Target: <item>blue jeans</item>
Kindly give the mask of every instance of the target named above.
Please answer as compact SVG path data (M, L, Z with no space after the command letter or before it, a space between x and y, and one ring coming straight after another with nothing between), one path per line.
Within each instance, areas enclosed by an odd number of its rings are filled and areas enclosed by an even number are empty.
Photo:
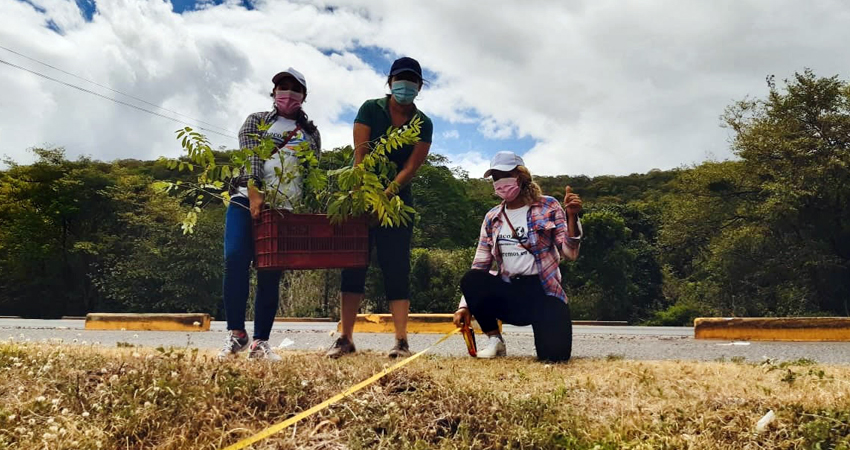
M250 269L254 254L254 245L251 216L248 209L249 201L244 197L237 197L231 201L226 213L224 237L224 269L223 296L228 330L245 330L245 317L249 291ZM277 310L279 301L279 285L282 271L257 271L257 287L255 300L254 339L268 340Z

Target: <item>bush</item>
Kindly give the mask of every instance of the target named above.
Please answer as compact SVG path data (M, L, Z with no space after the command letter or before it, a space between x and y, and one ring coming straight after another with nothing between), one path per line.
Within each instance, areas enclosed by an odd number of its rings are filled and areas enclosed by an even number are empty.
M676 304L671 306L665 310L655 312L652 318L646 321L645 325L654 326L693 326L694 319L698 317L703 317L706 315L704 311L696 305L686 303L684 304Z
M420 249L413 249L411 255L411 274L410 278L411 294L411 313L439 313L454 312L460 299L460 280L470 267L475 250L471 248L458 250ZM364 311L383 313L388 311L387 302L384 294L382 273L373 263L367 273L366 296L363 306Z

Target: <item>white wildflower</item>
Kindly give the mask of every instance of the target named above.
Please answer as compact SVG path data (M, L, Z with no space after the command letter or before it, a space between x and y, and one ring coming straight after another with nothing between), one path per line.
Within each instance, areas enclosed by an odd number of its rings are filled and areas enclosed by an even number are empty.
M43 396L38 396L35 400L38 402L42 402L46 401L46 398Z
M80 415L84 418L88 418L90 415L90 413L86 411L85 411Z

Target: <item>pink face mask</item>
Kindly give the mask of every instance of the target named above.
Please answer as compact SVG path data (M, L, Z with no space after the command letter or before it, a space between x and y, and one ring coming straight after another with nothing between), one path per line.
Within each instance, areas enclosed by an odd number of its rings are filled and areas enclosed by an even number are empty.
M286 90L284 91L275 91L275 106L279 114L287 115L291 115L298 111L301 107L302 102L304 98L304 94L293 91Z
M496 194L505 201L509 202L514 200L519 194L521 190L517 178L503 178L493 182Z

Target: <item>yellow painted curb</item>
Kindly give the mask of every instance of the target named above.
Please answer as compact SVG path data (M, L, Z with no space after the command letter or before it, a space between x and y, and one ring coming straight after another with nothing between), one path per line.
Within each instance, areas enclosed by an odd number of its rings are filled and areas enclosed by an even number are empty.
M303 317L276 317L274 321L284 323L298 322L319 323L323 323L334 322L329 318L325 318Z
M91 313L86 316L85 330L156 331L210 331L210 314L191 313L185 314L137 314Z
M799 318L789 317L785 318L696 318L694 324L695 339L749 340L757 341L850 341L850 318L844 317L833 317Z
M408 321L408 332L413 333L445 334L452 331L456 328L452 322L453 314L410 314ZM394 333L394 326L391 314L359 314L355 322L354 331L360 333ZM482 332L478 323L473 319L473 326L476 332ZM342 325L340 321L338 324L338 331L342 332ZM499 322L499 328L501 332L501 322Z

